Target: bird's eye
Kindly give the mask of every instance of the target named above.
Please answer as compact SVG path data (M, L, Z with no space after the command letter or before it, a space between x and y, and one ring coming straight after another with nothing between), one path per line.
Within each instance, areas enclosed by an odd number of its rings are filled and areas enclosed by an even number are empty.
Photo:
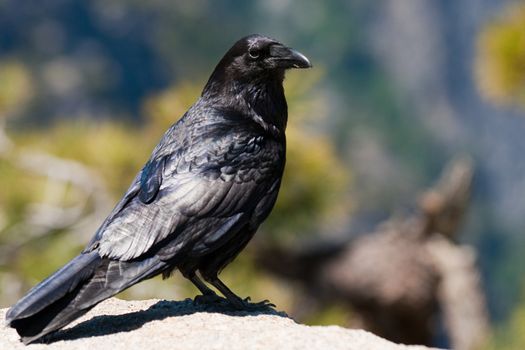
M260 50L256 49L252 48L254 49L249 49L248 53L250 58L255 59L259 58L260 56Z

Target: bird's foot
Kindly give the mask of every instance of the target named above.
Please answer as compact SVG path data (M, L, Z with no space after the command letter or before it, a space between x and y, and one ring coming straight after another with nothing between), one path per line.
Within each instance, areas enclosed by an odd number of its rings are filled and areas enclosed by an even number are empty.
M238 310L251 311L258 311L270 308L274 309L276 305L267 300L259 301L261 302L252 303L250 297L246 297L245 299L241 299L241 298L233 300L229 300L230 304L235 308Z

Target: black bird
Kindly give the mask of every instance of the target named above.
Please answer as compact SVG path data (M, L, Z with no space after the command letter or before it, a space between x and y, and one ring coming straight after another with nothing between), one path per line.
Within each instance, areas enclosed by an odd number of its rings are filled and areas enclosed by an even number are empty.
M285 131L287 120L287 105L282 84L285 70L291 68L308 68L312 66L305 56L273 39L259 35L251 35L237 41L216 66L201 95L179 121L169 128L126 193L103 223L82 253L32 289L8 311L6 318L9 325L17 330L26 345L61 328L85 313L100 302L143 280L162 274L167 278L176 268L201 291L203 300L219 298L204 282L214 285L235 308L247 308L254 305L234 294L218 277L218 273L237 256L250 240L262 222L269 214L277 198L285 163Z

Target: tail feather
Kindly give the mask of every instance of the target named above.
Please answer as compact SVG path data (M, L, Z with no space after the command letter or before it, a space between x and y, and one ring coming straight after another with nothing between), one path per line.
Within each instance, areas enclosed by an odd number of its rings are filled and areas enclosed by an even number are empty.
M28 344L52 332L61 328L84 314L100 302L114 295L140 281L151 277L161 272L166 268L166 264L155 257L148 258L142 261L119 261L102 258L95 252L80 255L54 274L35 287L7 312L6 319L9 325L17 330L24 343Z
M101 259L96 252L86 254L82 254L76 257L63 267L30 290L27 295L18 301L14 306L10 308L6 315L6 319L8 323L15 319L26 318L37 313L75 289L82 281L90 277L99 263Z
M83 310L73 309L69 307L70 302L74 299L75 293L73 292L50 304L42 310L37 313L25 318L18 318L10 321L10 326L16 329L21 338L23 343L27 345L47 334L62 327L87 312L89 308Z

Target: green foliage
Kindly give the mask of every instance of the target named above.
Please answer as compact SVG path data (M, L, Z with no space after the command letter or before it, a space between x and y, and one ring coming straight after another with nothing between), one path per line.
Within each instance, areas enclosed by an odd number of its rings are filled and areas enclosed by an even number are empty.
M479 87L484 96L496 104L513 104L525 109L525 4L519 2L510 5L499 18L487 24L479 36L476 65L476 74Z
M330 216L333 220L338 209L342 209L343 213L348 213L349 209L344 201L348 180L348 175L340 161L335 155L334 150L328 140L324 137L306 132L292 122L287 132L288 143L287 158L287 164L280 193L275 208L264 227L274 237L280 237L291 234L300 236L316 228L315 224Z
M147 127L144 131L128 126L108 121L100 122L89 122L84 120L69 122L62 122L47 130L29 130L13 136L16 144L29 149L34 149L49 153L62 158L75 160L90 167L102 176L111 192L116 196L120 195L129 185L136 174L148 157L162 133L153 135Z
M47 237L30 241L20 252L14 265L10 268L23 276L27 276L31 285L35 284L48 277L50 273L58 269L63 266L65 262L77 255L82 250L83 245L72 237L65 234L57 234L59 233Z
M5 243L9 238L2 234L1 228L7 228L13 225L23 219L24 212L28 203L35 202L39 196L38 188L43 188L43 181L29 174L25 174L12 164L12 163L0 158L0 180L2 184L2 189L0 192L0 212L3 212L5 219L4 227L0 227L0 243ZM34 189L29 192L28 189Z
M512 350L520 350L525 348L525 332L522 331L525 329L525 303L522 301L520 305L515 310L507 323L495 331L494 336L486 347L486 349L495 350L499 349Z
M351 320L349 308L347 307L343 307L338 303L334 302L320 310L320 312L311 315L306 319L304 321L305 324L314 325L323 325L327 326L335 324L347 326L350 320Z
M6 61L4 62L0 62L0 118L4 115L15 112L18 109L23 106L26 101L32 96L32 86L31 77L26 67L22 64L11 61Z

